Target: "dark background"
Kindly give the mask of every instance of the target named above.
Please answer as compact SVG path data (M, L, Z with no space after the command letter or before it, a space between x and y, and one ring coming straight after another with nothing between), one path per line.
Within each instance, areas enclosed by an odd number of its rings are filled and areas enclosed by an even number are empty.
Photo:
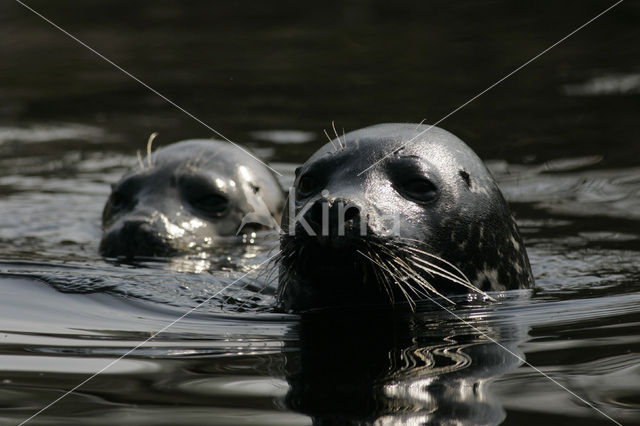
M489 2L331 1L314 2L274 1L66 1L32 0L26 3L231 139L254 147L272 146L269 142L257 142L250 132L258 130L290 129L314 132L317 140L301 145L273 144L272 161L301 162L325 140L322 130L335 120L338 128L349 130L381 122L434 122L615 2L611 1L493 1ZM604 155L601 167L637 165L639 90L567 96L566 86L582 85L601 76L633 76L640 72L639 2L626 1L440 125L468 142L483 158L499 158L518 163L587 155ZM0 5L0 125L23 126L46 122L71 122L106 128L106 136L85 148L135 153L153 130L160 132L159 145L192 137L209 137L211 132L17 3L8 0ZM64 143L42 149L60 149Z

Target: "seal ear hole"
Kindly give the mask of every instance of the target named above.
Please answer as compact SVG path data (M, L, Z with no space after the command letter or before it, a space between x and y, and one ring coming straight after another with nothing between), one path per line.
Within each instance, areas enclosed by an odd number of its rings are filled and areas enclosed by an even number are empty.
M358 207L354 206L349 206L344 212L344 220L348 222L349 221L356 220L360 215L360 210Z
M470 189L472 185L469 173L464 170L460 170L459 174L465 182Z

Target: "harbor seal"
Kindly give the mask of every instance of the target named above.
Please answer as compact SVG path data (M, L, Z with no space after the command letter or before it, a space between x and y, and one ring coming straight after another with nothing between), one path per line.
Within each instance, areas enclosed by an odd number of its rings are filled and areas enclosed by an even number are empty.
M241 227L249 222L242 232L250 232L277 225L284 203L284 195L281 187L271 170L251 155L227 142L197 139L175 143L152 153L136 167L127 172L113 188L102 214L103 235L100 245L100 253L107 257L165 257L184 252L204 249L213 245L216 237L235 236Z
M534 282L526 250L515 221L497 184L483 163L465 143L451 133L437 127L415 124L380 124L351 132L324 145L296 170L296 178L282 221L281 251L278 259L279 275L277 302L280 309L295 312L324 307L378 304L406 300L412 305L416 300L439 296L448 300L453 294L478 293L488 297L485 292L532 287Z

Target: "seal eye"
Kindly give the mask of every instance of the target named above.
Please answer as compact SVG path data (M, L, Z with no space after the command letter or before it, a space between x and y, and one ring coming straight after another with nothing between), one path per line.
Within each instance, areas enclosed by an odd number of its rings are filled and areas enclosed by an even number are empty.
M317 186L317 182L315 178L309 175L305 175L300 178L297 187L297 191L300 196L307 196L311 194L315 190Z
M229 198L218 189L207 176L197 175L183 175L178 177L179 188L184 201L195 211L194 213L212 218L222 217L229 210L230 206Z
M102 217L103 224L109 223L113 218L133 209L136 204L136 200L134 199L134 195L127 191L127 185L123 186L119 186L114 188L103 210Z
M111 205L114 209L118 210L122 208L126 205L126 197L121 192L117 191L116 191L112 193L111 198Z
M124 210L130 209L134 203L133 201L133 197L121 188L119 188L112 192L108 205L109 207L110 214L118 212Z
M192 197L189 201L194 208L208 216L218 217L223 215L227 210L229 206L229 200L225 197L219 194L203 194L203 195Z
M137 197L140 187L144 185L144 179L138 175L137 175L126 178L112 187L112 191L104 210L110 215L133 209L137 203Z
M437 187L429 180L421 177L421 178L407 180L398 186L398 189L401 194L407 198L411 199L418 202L427 202L433 200L437 194Z

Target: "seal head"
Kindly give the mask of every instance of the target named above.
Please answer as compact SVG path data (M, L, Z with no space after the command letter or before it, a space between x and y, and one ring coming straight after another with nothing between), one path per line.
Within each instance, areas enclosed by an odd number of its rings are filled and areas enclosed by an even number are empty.
M276 226L284 204L283 192L277 179L269 169L246 152L226 142L211 140L187 140L170 145L155 152L138 167L130 169L113 188L102 214L103 235L100 245L101 254L108 257L138 257L169 256L187 251L201 250L212 245L216 237L234 236L240 231L249 232Z
M412 124L381 124L351 132L325 145L296 171L296 178L282 224L278 304L285 311L300 311L328 306L388 303L407 299L409 303L436 295L445 297L457 294L533 287L534 283L525 247L508 206L495 181L483 163L467 145L451 133L436 127Z

